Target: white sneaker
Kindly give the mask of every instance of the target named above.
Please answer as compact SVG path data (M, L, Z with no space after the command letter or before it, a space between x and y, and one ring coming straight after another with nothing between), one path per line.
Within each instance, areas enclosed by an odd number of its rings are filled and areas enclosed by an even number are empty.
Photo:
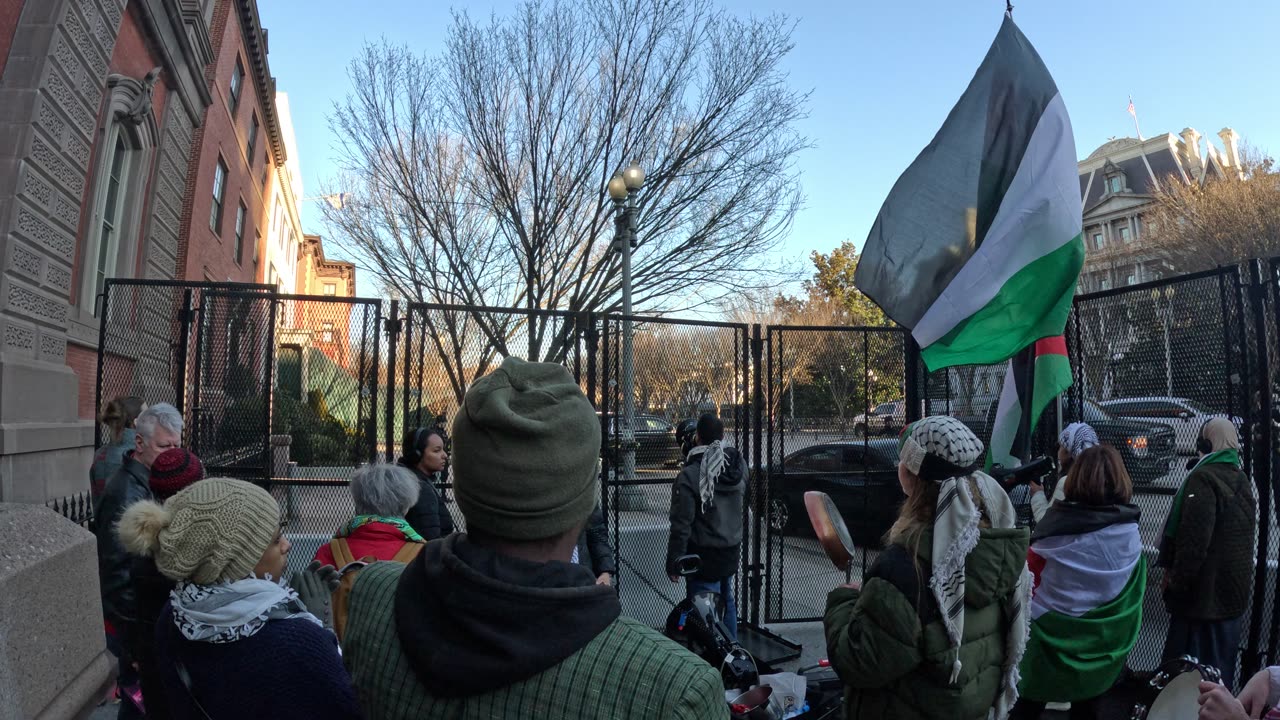
M1046 710L1051 711L1065 712L1070 710L1072 704L1068 702L1066 703L1050 702L1046 704Z

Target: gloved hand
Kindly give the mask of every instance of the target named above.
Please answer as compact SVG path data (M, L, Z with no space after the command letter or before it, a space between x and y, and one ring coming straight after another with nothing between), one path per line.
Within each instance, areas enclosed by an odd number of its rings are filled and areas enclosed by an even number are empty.
M321 620L326 628L332 628L331 595L340 585L340 577L336 568L330 565L323 565L316 559L306 569L296 574L292 579L291 585L308 611Z

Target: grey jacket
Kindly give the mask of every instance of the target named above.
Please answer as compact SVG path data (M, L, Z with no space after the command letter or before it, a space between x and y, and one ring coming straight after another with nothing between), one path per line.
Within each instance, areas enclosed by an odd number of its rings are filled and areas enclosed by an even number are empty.
M698 554L701 558L701 570L696 577L703 580L719 580L735 574L738 564L739 547L743 536L743 507L749 467L737 448L725 447L725 467L715 484L713 504L703 510L699 489L702 455L692 455L673 484L670 514L670 534L666 561L669 574L674 574L676 558L686 554Z

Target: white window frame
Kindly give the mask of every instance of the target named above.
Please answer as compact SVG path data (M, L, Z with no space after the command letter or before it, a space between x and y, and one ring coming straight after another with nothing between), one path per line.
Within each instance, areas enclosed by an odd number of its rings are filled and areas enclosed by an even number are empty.
M87 306L92 317L98 317L97 296L105 286L105 279L119 276L120 267L120 251L121 235L128 230L130 224L127 215L127 199L131 167L134 163L135 150L118 123L113 123L104 143L100 161L102 165L94 193L93 212L87 232L82 277L83 282L82 295L87 301ZM113 217L108 219L105 214L115 161L115 149L121 145L125 146L119 175ZM103 247L103 227L109 223L112 227L112 234ZM98 283L99 268L104 265L104 250L106 258L103 273L102 288Z
M141 228L146 186L159 138L159 128L151 109L151 91L158 68L142 80L114 73L108 76L106 84L107 98L95 150L94 172L89 179L92 188L86 210L89 218L78 257L80 273L76 306L80 322L91 322L98 317L98 267L105 251L105 279L132 276L142 250ZM111 238L103 248L102 233L116 146L122 141L125 149L119 174Z

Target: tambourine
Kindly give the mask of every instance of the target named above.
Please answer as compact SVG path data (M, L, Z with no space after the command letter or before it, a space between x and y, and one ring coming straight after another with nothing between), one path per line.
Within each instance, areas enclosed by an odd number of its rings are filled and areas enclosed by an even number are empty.
M1221 674L1218 669L1201 663L1194 657L1184 656L1163 663L1144 690L1152 697L1150 704L1136 704L1131 715L1131 720L1197 720L1199 713L1199 683L1203 681L1221 683Z
M825 493L818 491L808 491L804 493L805 507L816 536L825 553L837 569L848 573L851 567L854 545L844 521L833 500Z

